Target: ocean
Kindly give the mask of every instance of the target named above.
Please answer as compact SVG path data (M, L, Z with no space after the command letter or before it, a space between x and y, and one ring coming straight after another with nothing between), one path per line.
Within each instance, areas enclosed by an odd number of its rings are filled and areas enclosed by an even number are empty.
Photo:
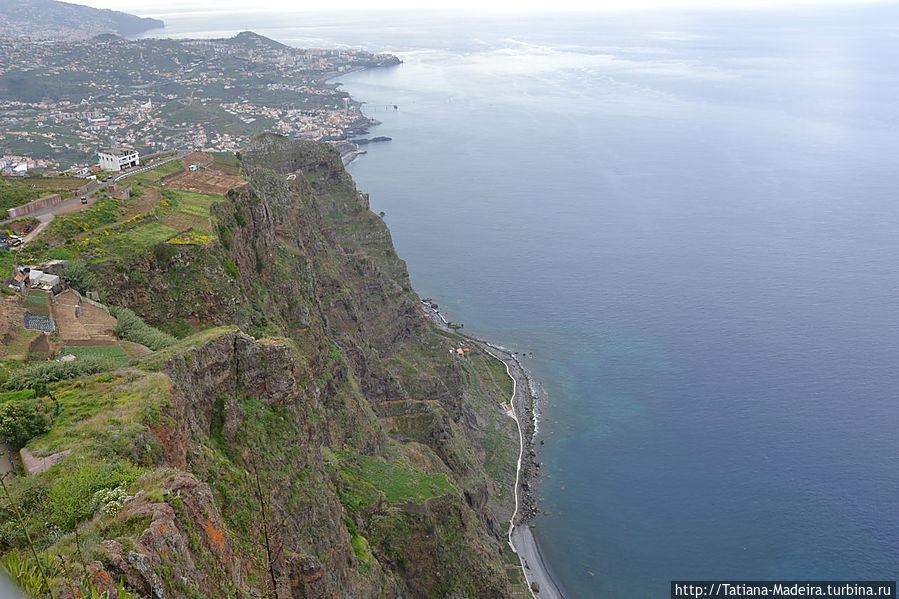
M165 36L225 36L247 28L296 46L347 46L398 53L403 65L347 75L339 81L382 124L371 132L393 140L370 146L348 169L389 225L399 254L406 260L416 289L469 331L519 351L545 391L538 434L543 475L537 485L542 511L534 532L554 576L569 598L667 598L671 579L894 580L899 578L899 184L899 8L881 5L780 10L530 16L411 13L304 15L167 14Z

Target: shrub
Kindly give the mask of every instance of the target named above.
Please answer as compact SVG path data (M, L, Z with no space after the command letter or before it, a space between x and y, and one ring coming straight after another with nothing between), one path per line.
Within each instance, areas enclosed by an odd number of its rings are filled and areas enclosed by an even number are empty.
M118 320L114 333L118 338L142 344L155 351L169 346L177 342L176 338L148 325L130 309L114 307L110 311Z
M13 400L0 405L0 437L14 447L22 447L32 438L46 432L50 429L51 423L49 416L42 411L34 400Z
M225 225L223 224L219 226L219 238L222 245L225 249L231 249L232 235L230 229Z
M232 261L228 259L224 259L222 262L223 268L224 270L231 278L236 280L240 278L239 270L236 264Z
M136 479L142 472L140 468L126 461L101 461L83 460L66 462L66 467L50 483L45 501L39 508L41 515L49 525L58 525L64 531L72 530L77 522L92 516L98 507L106 508L104 502L94 503L100 496L99 491L106 491L120 487L124 488Z
M95 288L95 280L91 271L85 262L79 261L67 263L60 277L71 287L83 293Z
M126 490L121 485L113 489L104 489L96 492L93 497L91 503L92 509L101 508L103 513L108 516L115 516L120 512L128 496Z
M29 364L25 369L12 373L6 383L6 387L12 389L21 389L32 388L40 384L45 384L110 370L114 367L114 362L107 358L86 356L76 361L70 362L37 362Z
M175 247L162 241L155 244L152 248L153 255L158 265L163 266L168 266L172 260L172 258L180 251Z
M190 323L182 319L177 319L172 321L160 324L158 328L164 332L178 339L183 339L193 334L194 330Z

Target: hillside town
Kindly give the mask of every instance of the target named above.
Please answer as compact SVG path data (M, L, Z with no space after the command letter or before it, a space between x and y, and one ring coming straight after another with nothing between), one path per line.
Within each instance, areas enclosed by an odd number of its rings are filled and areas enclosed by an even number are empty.
M187 148L214 151L236 151L254 135L267 130L298 138L338 142L363 132L374 122L362 114L360 106L328 79L355 70L399 63L397 57L354 50L296 49L247 31L229 39L205 40L128 40L108 34L84 41L34 42L0 36L0 148L7 176L21 175L24 167L50 169L61 172L96 164L99 147L127 147L149 154Z

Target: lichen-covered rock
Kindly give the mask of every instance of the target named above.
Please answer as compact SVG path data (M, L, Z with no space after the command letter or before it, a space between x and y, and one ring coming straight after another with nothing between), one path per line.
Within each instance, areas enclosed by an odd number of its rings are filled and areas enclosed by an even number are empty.
M123 509L116 517L121 522L149 520L149 524L134 542L134 549L125 550L116 540L103 541L103 546L107 553L110 571L115 575L123 576L128 585L149 597L161 599L173 596L185 596L192 592L207 596L220 596L223 590L241 585L241 560L235 556L233 544L209 487L185 472L172 471L160 484L165 493L165 501L155 501L145 492L141 492L126 502Z

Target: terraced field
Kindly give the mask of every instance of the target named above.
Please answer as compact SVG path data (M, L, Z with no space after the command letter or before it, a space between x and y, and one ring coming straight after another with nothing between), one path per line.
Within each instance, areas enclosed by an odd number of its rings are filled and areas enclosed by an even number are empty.
M100 345L98 346L68 346L63 348L60 353L64 355L71 354L79 358L90 356L100 357L113 359L117 365L122 365L128 362L129 356L120 345Z

